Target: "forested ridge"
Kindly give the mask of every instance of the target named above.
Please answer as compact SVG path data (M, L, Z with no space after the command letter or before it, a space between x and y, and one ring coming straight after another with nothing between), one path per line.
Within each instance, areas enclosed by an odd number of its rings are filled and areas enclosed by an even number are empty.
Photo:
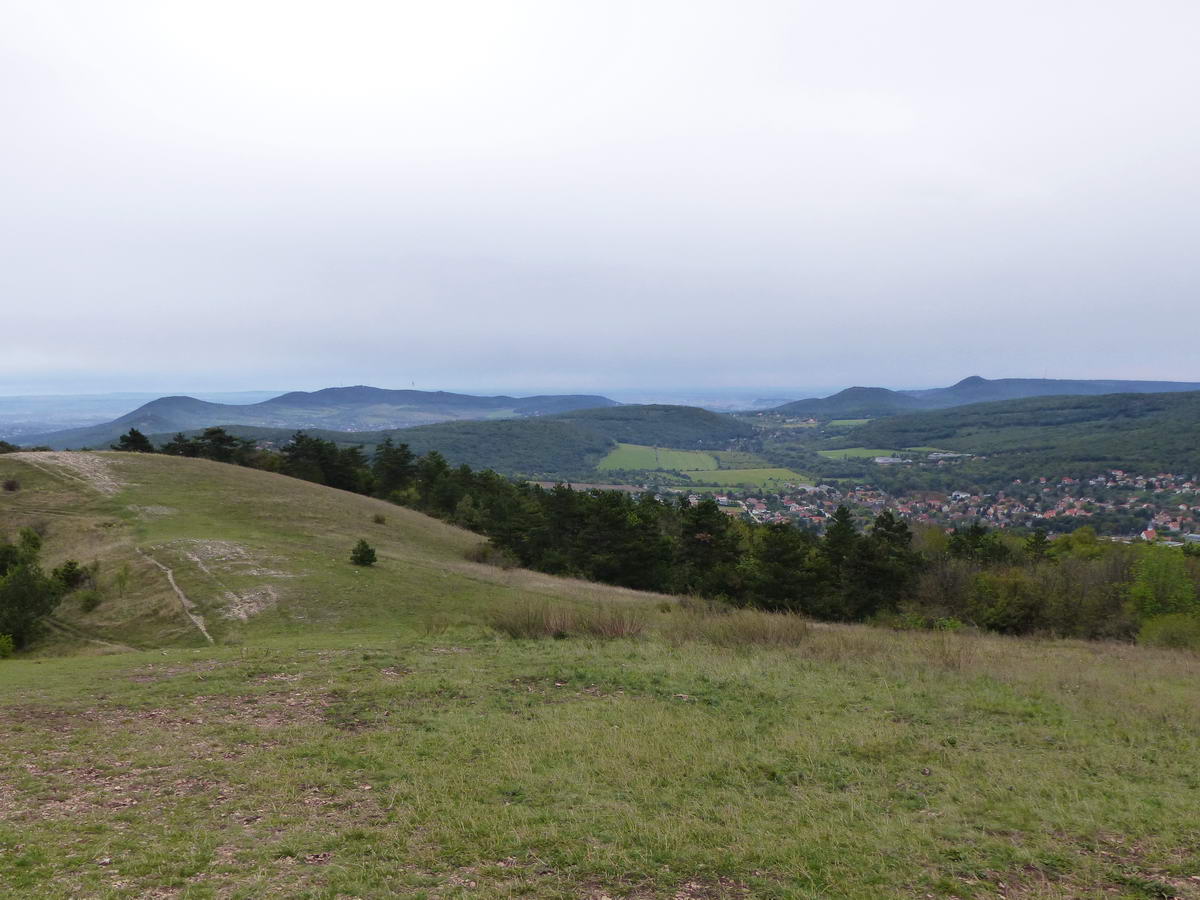
M1050 397L962 406L948 411L912 413L876 420L853 429L846 437L846 446L898 447L935 446L978 454L1022 455L1049 463L1090 463L1098 465L1145 466L1170 471L1200 467L1200 392Z

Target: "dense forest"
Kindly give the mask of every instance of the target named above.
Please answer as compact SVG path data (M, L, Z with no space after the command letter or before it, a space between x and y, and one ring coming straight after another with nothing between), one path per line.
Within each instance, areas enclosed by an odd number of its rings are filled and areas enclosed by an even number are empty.
M909 627L974 627L1014 634L1040 633L1090 638L1135 638L1200 646L1200 558L1191 547L1169 548L1101 541L1089 526L1051 541L1041 531L1022 538L973 525L947 533L933 527L915 531L888 511L860 532L846 508L837 509L820 537L787 524L758 525L729 517L712 501L598 490L579 492L562 485L548 489L463 465L451 466L437 450L417 456L408 445L385 440L372 455L300 432L278 452L262 451L218 428L195 438L177 435L161 452L209 458L263 468L406 505L488 537L478 554L483 559L625 586L840 621L871 621ZM117 448L153 453L155 447L143 436L131 431Z
M1011 455L1046 464L1089 465L1094 469L1112 466L1178 472L1200 468L1200 392L1154 394L1123 394L1037 398L959 407L949 411L913 413L876 420L854 429L846 437L846 446L891 447L933 446L978 454Z
M619 442L694 449L722 448L737 439L748 439L756 433L754 426L737 418L692 407L665 405L634 405L592 409L523 419L450 422L392 430L355 432L308 430L306 434L335 444L340 448L360 447L368 455L384 440L403 441L418 455L436 451L455 463L541 480L561 479L586 481L595 478L597 463ZM255 442L285 446L291 439L293 430L244 426L222 428L226 433ZM166 435L150 435L151 442L159 446L171 439ZM182 432L186 439L202 437L203 431Z

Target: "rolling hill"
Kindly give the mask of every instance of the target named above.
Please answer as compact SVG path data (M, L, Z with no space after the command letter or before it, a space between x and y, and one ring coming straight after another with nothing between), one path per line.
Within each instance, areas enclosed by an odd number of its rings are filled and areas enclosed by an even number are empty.
M368 453L386 437L409 445L419 456L435 449L456 465L465 464L477 469L490 468L505 474L552 477L557 476L581 477L590 471L618 443L646 444L683 449L719 449L736 439L754 436L754 427L736 418L693 407L665 405L625 405L608 408L589 409L525 419L453 422L380 431L340 432L308 428L306 433L347 446L363 446ZM295 430L231 426L228 430L237 436L278 445L288 442ZM164 442L170 434L152 434L153 441Z
M106 447L132 427L146 434L171 433L221 425L243 425L285 429L316 428L343 431L406 427L445 421L534 417L561 413L582 408L617 406L616 402L602 396L574 395L551 395L516 398L504 396L482 397L452 393L386 389L360 386L322 389L314 392L291 392L254 404L213 403L189 397L164 397L152 401L112 421L93 426L21 436L22 443L64 449L84 447Z
M834 625L811 628L768 612L714 611L671 599L466 561L478 537L395 506L272 474L199 460L117 453L0 455L0 476L22 485L0 494L2 528L36 526L44 532L44 562L99 560L99 604L87 610L73 594L57 612L40 649L0 662L0 882L13 897L524 897L647 900L917 896L1197 896L1197 666L1193 655L1144 647ZM508 638L496 623L565 622L589 615L608 630L553 632L558 639ZM354 568L347 554L359 537L378 548L378 565Z
M1057 462L1087 463L1127 468L1151 467L1186 472L1200 472L1200 391L1187 393L1134 394L1130 393L1095 396L1057 396L968 405L944 411L917 412L876 420L851 430L844 440L861 446L894 448L929 446L978 454L1020 455Z
M876 418L923 410L946 409L970 404L1048 396L1090 396L1120 393L1158 393L1200 391L1200 383L1143 381L1027 379L1014 378L991 380L972 375L949 387L919 390L894 390L876 387L852 387L828 397L794 401L768 410L773 413L828 419Z

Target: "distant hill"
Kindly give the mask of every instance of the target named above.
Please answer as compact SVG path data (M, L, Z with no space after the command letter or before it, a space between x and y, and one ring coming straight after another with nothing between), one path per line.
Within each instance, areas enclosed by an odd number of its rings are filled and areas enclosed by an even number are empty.
M900 392L878 387L852 387L825 398L813 398L791 402L774 408L767 412L827 419L839 419L870 418L893 415L904 411L924 408L919 401Z
M1150 394L1125 393L1096 396L1054 396L969 405L943 411L926 411L883 418L855 428L845 439L864 447L935 447L978 454L1021 454L1059 462L1086 463L1125 468L1142 467L1188 473L1200 472L1200 391Z
M1200 383L1144 381L1030 379L1011 378L991 380L972 375L949 387L919 390L894 390L876 387L853 387L825 398L813 398L795 401L774 408L768 412L818 418L875 418L922 410L946 409L969 404L1048 396L1091 396L1121 393L1161 393L1195 391L1200 390Z
M505 396L481 397L461 394L355 386L307 392L291 392L254 404L214 403L183 396L158 398L110 422L93 426L20 436L24 445L47 445L55 448L106 447L132 427L149 434L194 430L217 425L242 425L284 429L317 428L338 431L358 431L397 428L457 420L521 418L549 415L583 408L618 406L615 400L595 395L551 395L517 398Z
M687 449L720 448L737 439L754 435L754 427L733 417L693 407L665 405L630 405L573 411L557 415L523 419L447 422L401 429L349 432L306 428L308 434L348 446L361 445L369 452L387 437L407 444L419 455L436 449L455 465L466 464L474 468L490 468L502 473L530 476L577 476L588 472L619 442ZM295 430L231 425L227 430L241 437L280 444L288 442ZM151 439L161 443L170 433L155 433Z

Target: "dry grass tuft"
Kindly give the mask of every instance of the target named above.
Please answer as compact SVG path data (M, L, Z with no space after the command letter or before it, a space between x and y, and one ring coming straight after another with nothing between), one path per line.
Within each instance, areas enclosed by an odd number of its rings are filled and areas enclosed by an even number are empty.
M576 615L575 630L588 636L607 639L637 637L645 630L647 620L644 611L633 606L613 605L598 606L592 610Z
M643 610L631 606L613 605L600 605L588 610L574 609L549 603L532 601L504 606L499 606L489 611L486 617L487 624L496 630L514 639L563 638L582 636L605 639L630 638L640 635L646 627L646 616Z
M490 627L513 639L564 638L569 637L575 625L575 616L572 611L548 603L531 601L506 605L498 605L486 613L485 620Z
M750 646L783 647L797 646L809 640L812 629L807 620L795 614L774 613L745 609L734 610L694 611L672 618L664 625L663 634L668 641L676 644L691 641L726 647Z

